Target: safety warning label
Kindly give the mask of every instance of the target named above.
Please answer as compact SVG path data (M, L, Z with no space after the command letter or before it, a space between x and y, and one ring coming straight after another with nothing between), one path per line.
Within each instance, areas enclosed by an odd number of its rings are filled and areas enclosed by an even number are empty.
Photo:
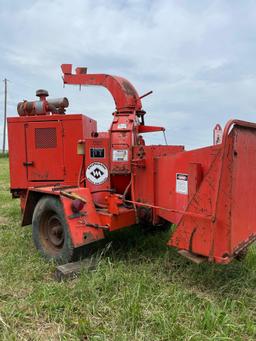
M113 150L113 161L128 161L128 150L126 149L120 149L116 150Z
M127 129L127 124L125 123L122 123L118 124L118 129Z
M177 173L176 176L176 192L178 193L187 195L188 193L188 176L187 174Z

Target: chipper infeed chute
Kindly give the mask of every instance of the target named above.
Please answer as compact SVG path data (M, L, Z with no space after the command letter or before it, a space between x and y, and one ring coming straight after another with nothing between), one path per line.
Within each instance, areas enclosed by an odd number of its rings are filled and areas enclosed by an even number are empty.
M220 263L228 263L235 257L245 248L256 239L256 210L254 206L256 183L256 124L237 120L233 120L228 122L224 130L223 141L218 152L202 182L190 201L185 212L181 217L173 234L168 244L176 247L181 250L185 250L190 253L204 256L213 261Z

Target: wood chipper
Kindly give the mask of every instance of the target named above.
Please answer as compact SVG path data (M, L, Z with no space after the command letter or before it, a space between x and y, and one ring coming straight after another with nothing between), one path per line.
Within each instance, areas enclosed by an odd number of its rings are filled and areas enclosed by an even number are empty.
M145 112L142 108L141 98L130 82L124 78L103 74L87 74L87 68L78 67L73 74L71 64L62 64L63 83L83 86L92 85L105 87L112 95L116 106L109 132L98 132L96 120L80 114L65 114L68 104L68 98L48 99L48 92L42 89L37 91L40 100L19 102L17 109L20 117L8 118L11 193L14 198L20 198L22 214L22 226L32 224L34 242L36 247L46 258L61 262L71 261L76 248L101 240L107 233L137 224L159 228L163 228L168 224L174 224L168 245L177 248L181 254L197 261L203 260L225 264L240 256L256 238L256 210L253 205L256 188L256 124L237 120L228 121L224 130L221 143L199 149L187 151L181 145L146 145L143 138L144 134L157 131L164 132L165 127L145 125Z

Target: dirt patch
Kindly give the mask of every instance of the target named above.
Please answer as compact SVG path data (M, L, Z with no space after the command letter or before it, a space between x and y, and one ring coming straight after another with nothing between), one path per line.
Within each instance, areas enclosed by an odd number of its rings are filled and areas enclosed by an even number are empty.
M9 193L10 188L9 184L1 183L1 187L0 185L1 189L0 191L3 192L7 192L8 191Z
M8 218L0 216L0 225L6 225L8 222Z
M36 338L39 340L49 340L56 341L60 340L60 337L62 333L61 330L65 329L64 328L56 323L54 322L48 323L50 322L40 321L36 321L36 322L33 327L33 329L28 326L25 328L18 331L21 336L25 337L29 340L32 340ZM35 326L37 326L36 331L34 329Z

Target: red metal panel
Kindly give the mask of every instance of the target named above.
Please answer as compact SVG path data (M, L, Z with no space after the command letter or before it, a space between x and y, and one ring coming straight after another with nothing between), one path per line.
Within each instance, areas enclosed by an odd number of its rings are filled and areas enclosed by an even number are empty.
M177 154L159 158L156 159L156 188L157 198L156 205L159 206L176 210L185 211L189 201L189 192L198 185L195 181L196 181L194 172L191 168L193 163L200 164L201 173L201 177L206 175L213 161L220 150L220 146L212 146L195 150L178 153ZM165 219L173 223L177 224L181 218L182 214L159 209L158 214ZM177 178L177 174L183 174L188 176L187 192L180 193L177 187L178 183Z
M42 186L49 185L54 181L60 182L68 186L77 185L78 176L82 160L81 156L77 154L77 141L85 138L91 136L91 133L97 131L97 126L96 121L80 114L74 114L70 115L55 115L35 116L25 116L8 118L9 157L10 163L10 174L11 190L26 191L27 188L35 185L34 180L37 180L37 184ZM26 143L29 154L31 148L34 149L35 157L38 158L37 151L40 151L40 156L43 149L34 148L35 138L30 133L32 141L27 138L26 142L25 126L33 124L38 124L38 128L43 128L47 123L51 128L52 124L58 124L62 125L63 143L63 158L58 165L60 154L51 163L48 157L48 153L51 152L51 148L46 148L44 163L41 170L47 169L53 177L46 178L45 174L40 171L36 177L31 174L28 180L27 171L30 167L23 164L34 159L29 160L26 154ZM56 169L62 165L64 174L58 174L58 179L56 176ZM29 172L31 173L32 167Z
M180 249L185 249L191 252L209 257L212 257L212 250L213 232L212 220L216 199L218 187L218 180L220 173L221 148L219 148L212 159L207 161L211 161L208 166L208 169L205 168L204 178L198 190L188 203L184 210L184 214L176 215L178 225L171 238L168 245L174 246ZM205 156L202 160L206 161L207 156L211 154L206 152ZM168 217L172 217L170 213ZM162 214L161 209L159 214Z
M111 141L111 150L110 154L111 170L111 174L129 174L131 171L132 145L134 144L133 137L133 130L135 118L136 117L135 112L128 112L120 114L114 113L115 117L113 121L110 129L111 133L110 137Z
M86 187L90 189L93 193L94 191L98 192L94 194L93 197L95 201L105 204L105 200L104 199L107 193L103 191L110 189L110 178L109 155L109 138L102 138L98 137L96 138L89 138L85 140L85 173L83 176Z
M23 164L26 160L25 136L24 127L24 123L22 123L18 120L11 120L11 118L8 118L8 135L9 157L10 179L10 188L13 189L23 188L27 188L27 175L26 168Z
M113 231L136 224L136 219L135 210L133 209L128 209L123 207L119 209L119 213L117 214L109 214L105 212L99 212L99 216L101 220L101 225L108 225L109 227L109 232Z
M82 155L77 155L77 142L91 136L91 133L97 131L97 126L96 121L87 117L83 115L65 115L65 117L69 116L69 120L65 119L62 122L64 130L64 136L63 140L64 144L64 154L65 176L65 184L70 185L77 185L79 174L80 169L83 159Z
M170 173L165 167L164 171L164 175L162 178L163 183L158 185L155 183L157 174L157 170L155 168L154 160L160 160L164 159L168 156L177 154L184 150L184 146L133 146L133 178L134 196L134 200L137 201L148 203L153 205L156 204L155 196L162 195L155 189L159 188L159 192L164 192L166 177L169 177Z
M254 206L256 182L256 175L255 177L256 169L256 130L251 130L245 127L236 127L234 134L234 145L233 150L232 189L231 195L232 205L232 215L231 252L233 252L240 247L250 238L256 235L256 210Z
M88 226L86 225L91 225L95 224L97 225L101 225L101 221L99 216L93 203L92 196L89 189L83 188L78 188L71 191L78 194L86 200L86 204L84 209L80 212L86 214L83 216L74 217L74 213L72 212L71 207L72 200L61 196L61 198L63 205L66 218L69 226L70 234L74 247L85 245L104 238L104 233L102 229L100 229Z
M30 122L25 125L26 142L26 146L28 181L60 181L64 180L63 146L63 128L61 122L49 122Z

